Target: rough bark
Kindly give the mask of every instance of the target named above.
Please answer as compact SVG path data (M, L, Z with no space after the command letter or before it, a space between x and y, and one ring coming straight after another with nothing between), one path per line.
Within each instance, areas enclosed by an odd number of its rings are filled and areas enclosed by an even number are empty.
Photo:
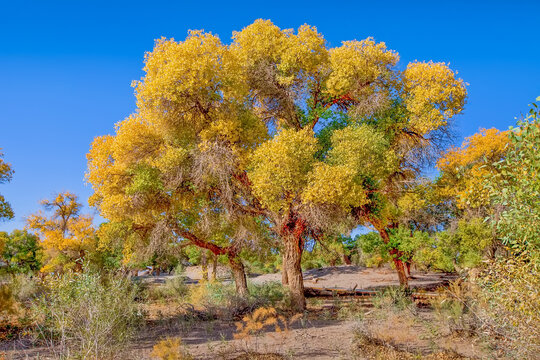
M233 255L228 256L233 277L235 284L237 294L241 296L247 296L248 292L247 281L244 266L242 262L238 257Z
M285 266L291 297L291 302L292 310L301 312L305 310L306 306L306 303L304 295L304 291L303 276L301 268L302 245L300 239L293 236L289 236L284 239L284 260Z
M282 259L282 268L281 272L282 278L282 285L284 286L288 286L289 284L288 280L286 262L285 257L285 253L283 250Z

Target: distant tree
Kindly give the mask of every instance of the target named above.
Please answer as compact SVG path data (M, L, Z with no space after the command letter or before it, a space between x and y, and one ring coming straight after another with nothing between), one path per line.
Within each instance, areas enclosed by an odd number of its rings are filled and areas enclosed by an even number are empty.
M27 217L27 228L39 234L45 253L45 264L41 271L46 272L56 272L71 269L82 271L82 263L89 252L95 251L97 244L97 239L93 225L91 216L79 214L82 206L78 200L77 196L69 192L59 194L51 200L44 200L40 203L48 214L41 211Z
M2 153L0 147L0 184L2 184L11 181L14 172L12 169L10 164L5 162L3 159L4 154ZM11 219L14 217L14 214L10 204L5 199L0 193L0 220Z

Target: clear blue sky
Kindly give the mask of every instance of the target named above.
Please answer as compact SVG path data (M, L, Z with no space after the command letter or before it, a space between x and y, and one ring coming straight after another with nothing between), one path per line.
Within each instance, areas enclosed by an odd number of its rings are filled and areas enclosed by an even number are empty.
M282 28L295 28L304 23L316 26L333 47L342 41L373 36L401 54L401 65L416 59L448 62L470 86L468 103L464 114L457 119L456 128L461 139L484 127L506 128L514 122L514 117L527 110L527 105L540 95L540 1L432 1L428 2L394 1L257 2L161 1L21 1L2 1L0 16L0 145L16 173L11 183L0 185L0 192L11 202L16 214L15 220L0 223L0 230L10 231L24 226L24 217L39 209L38 201L60 191L69 190L78 194L85 203L92 189L84 184L85 156L93 137L113 132L113 126L134 110L134 97L130 82L141 77L144 51L152 50L154 39L164 36L184 39L188 29L203 29L217 34L227 43L233 30L239 30L259 18L268 18Z

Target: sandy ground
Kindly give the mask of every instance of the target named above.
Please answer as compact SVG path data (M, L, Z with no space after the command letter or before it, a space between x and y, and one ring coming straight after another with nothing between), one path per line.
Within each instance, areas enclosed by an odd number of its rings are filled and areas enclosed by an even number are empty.
M233 333L236 327L232 324L227 324L219 322L204 324L197 324L189 329L174 331L167 331L167 336L180 336L186 349L198 360L225 359L232 359L247 352L270 353L279 354L288 358L297 359L319 359L323 360L338 359L350 359L350 352L354 334L354 328L358 324L352 321L341 321L331 320L325 321L315 320L300 324L296 324L290 331L278 333L271 331L246 339L233 339ZM135 359L152 359L150 355L153 346L160 337L158 333L149 331L144 338L136 340L134 348L130 349L128 358ZM156 332L164 331L161 329L156 329Z
M344 289L375 289L388 286L399 285L398 277L395 270L388 268L370 268L348 265L329 267L308 270L303 272L305 287L312 287L337 288ZM454 275L441 273L412 271L413 278L409 282L411 287L420 288L428 288L436 286L446 281L455 279ZM249 281L258 284L266 282L281 282L281 273L273 274L249 274ZM202 279L201 269L197 266L186 267L184 275L188 283L192 283ZM218 279L225 281L230 281L230 275L227 267L219 266L217 273ZM163 283L170 275L162 275L160 276L147 276L143 277L144 281L155 283ZM211 276L211 269L209 269L209 276Z

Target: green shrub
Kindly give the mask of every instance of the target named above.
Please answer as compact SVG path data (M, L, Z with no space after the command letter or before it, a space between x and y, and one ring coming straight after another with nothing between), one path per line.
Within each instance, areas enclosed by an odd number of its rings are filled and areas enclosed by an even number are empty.
M144 288L145 297L150 300L184 299L189 293L189 289L185 282L185 278L182 276L173 276L173 277L166 279L164 284L158 285L149 285Z
M124 344L132 335L140 319L140 315L135 302L136 289L127 279L90 273L67 273L61 276L50 278L46 286L46 291L38 300L34 308L34 314L37 325L38 335L48 342L56 356L72 358L94 358L99 359L112 357L119 352Z

